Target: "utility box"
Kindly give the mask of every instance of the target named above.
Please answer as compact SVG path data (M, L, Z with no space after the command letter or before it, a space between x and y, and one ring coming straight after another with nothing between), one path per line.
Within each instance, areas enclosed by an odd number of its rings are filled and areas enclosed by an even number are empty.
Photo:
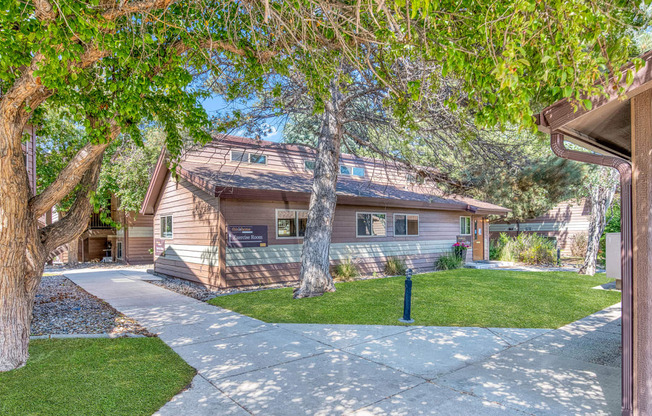
M606 251L605 255L606 259L606 275L607 277L616 279L616 288L621 289L621 233L606 233Z

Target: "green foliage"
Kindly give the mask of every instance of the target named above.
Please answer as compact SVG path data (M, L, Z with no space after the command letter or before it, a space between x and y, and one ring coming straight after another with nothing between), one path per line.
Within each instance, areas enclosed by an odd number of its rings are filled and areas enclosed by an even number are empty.
M407 269L406 262L401 258L393 257L387 259L385 266L385 274L391 276L404 275Z
M42 415L63 416L84 414L138 416L151 415L191 382L196 371L158 338L120 338L116 339L67 339L35 340L30 342L30 358L25 367L0 374L0 415Z
M416 325L531 328L557 328L614 304L620 301L620 293L615 291L599 291L590 288L611 281L602 274L591 276L582 276L572 272L533 273L513 271L460 269L455 270L415 275L413 279L412 298L412 315ZM379 325L398 325L397 317L402 316L404 285L404 277L399 276L382 279L361 280L348 283L336 283L336 292L297 301L292 299L292 288L277 289L215 297L210 303L268 322L283 323L354 324Z
M501 233L498 240L491 242L490 251L490 259L496 260L513 262L514 261L529 264L553 264L556 260L556 245L553 240L535 233L527 233L523 232L516 237L510 237L505 233Z
M340 263L335 267L334 274L334 280L339 281L350 281L354 280L358 275L359 277L359 272L357 267L350 258L348 258Z
M462 267L464 263L464 261L461 257L456 254L451 252L452 253L442 254L435 262L435 269L440 271L458 269Z
M616 199L612 204L607 211L606 216L606 223L604 232L600 238L599 246L598 261L599 259L603 264L605 260L606 240L606 233L617 233L621 232L621 217L620 200Z

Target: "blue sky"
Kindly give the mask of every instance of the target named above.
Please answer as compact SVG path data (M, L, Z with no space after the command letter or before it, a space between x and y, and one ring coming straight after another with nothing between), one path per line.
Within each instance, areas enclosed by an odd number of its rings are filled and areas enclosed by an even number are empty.
M203 107L207 112L209 116L216 115L219 111L223 109L227 106L225 101L221 97L213 95L202 102ZM276 142L282 141L283 125L280 126L276 126L276 132L270 135L263 138L265 140ZM234 132L232 133L237 135L242 133Z

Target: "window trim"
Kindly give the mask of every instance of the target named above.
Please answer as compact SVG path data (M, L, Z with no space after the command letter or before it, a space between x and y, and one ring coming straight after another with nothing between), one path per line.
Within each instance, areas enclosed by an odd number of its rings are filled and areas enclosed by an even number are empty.
M248 153L245 151L247 150L239 150L231 149L230 152L230 160L231 162L242 163L248 163L248 158L249 160ZM245 155L245 159L247 159L247 161L241 160L234 160L233 157L233 152L242 153Z
M254 165L267 165L267 155L266 155L263 153L258 154L252 153L247 153L248 155L248 163ZM252 162L251 160L252 156L256 157L260 157L264 158L264 163Z
M365 178L366 176L366 169L363 167L357 166L353 166L351 169L351 175L352 177ZM358 169L362 170L362 175L356 175L355 172L356 169Z
M355 226L356 238L378 238L387 237L387 212L378 212L360 211L356 211L355 218ZM358 235L358 215L360 214L379 215L383 215L385 218L385 231L384 235ZM372 218L372 231L373 229L373 216Z
M124 246L123 241L116 241L116 259L118 260L122 260L124 255ZM117 254L119 253L120 255Z
M278 231L278 211L295 211L295 226L298 234L299 227L298 220L297 212L307 212L310 210L305 209L281 208L275 208L275 239L304 239L304 236L289 236L285 237L279 236Z
M420 218L419 214L397 212L393 214L393 236L396 237L419 237L420 235ZM404 235L397 235L396 232L395 225L396 221L395 217L398 215L404 215L406 218L405 217L406 225L406 234ZM407 216L417 216L418 225L417 229L418 233L413 235L407 234L408 227L407 229L407 217Z
M160 238L165 239L173 239L174 231L174 218L173 214L162 214L160 215L159 216L159 232ZM172 232L169 237L164 236L162 230L160 229L162 218L166 218L171 216L172 220Z
M257 153L245 150L230 149L230 162L233 162L241 164L262 165L267 165L268 156L264 153L257 154ZM233 152L242 153L245 155L244 158L246 160L233 160ZM251 162L252 155L260 157L264 157L265 161L264 163Z
M460 220L459 222L460 230L459 228L460 234L458 234L464 236L468 236L472 235L472 221L471 216L460 216ZM468 218L469 220L469 233L465 234L466 233L462 233L461 224L461 219L464 218Z

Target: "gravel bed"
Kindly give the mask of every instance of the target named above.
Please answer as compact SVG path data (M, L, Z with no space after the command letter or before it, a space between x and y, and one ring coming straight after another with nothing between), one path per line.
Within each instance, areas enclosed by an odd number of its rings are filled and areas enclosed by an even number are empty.
M246 292L287 287L296 287L298 283L275 284L223 289L210 289L200 284L179 278L160 276L163 280L147 282L167 289L192 298L205 302L217 296Z
M91 295L61 275L44 275L36 295L31 330L31 335L68 334L100 334L105 333L118 335L130 333L152 336L149 332L135 321L121 314L105 302Z

